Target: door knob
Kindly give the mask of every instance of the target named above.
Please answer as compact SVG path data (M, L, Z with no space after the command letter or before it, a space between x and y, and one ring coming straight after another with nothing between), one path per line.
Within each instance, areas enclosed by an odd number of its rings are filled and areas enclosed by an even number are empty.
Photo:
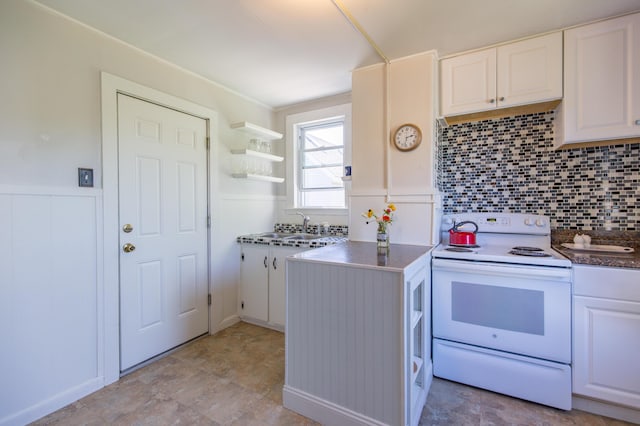
M126 224L123 226L123 230L125 233L129 233L133 231L133 226L130 224Z
M126 253L129 253L134 251L135 250L135 246L134 245L130 243L126 243L123 247L123 251Z

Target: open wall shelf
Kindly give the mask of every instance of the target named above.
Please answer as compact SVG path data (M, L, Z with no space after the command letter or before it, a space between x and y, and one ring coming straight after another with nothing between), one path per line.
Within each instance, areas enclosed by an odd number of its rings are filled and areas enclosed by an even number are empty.
M262 175L247 173L233 173L232 176L233 178L242 179L246 179L260 181L272 182L276 183L280 183L284 182L284 178Z
M256 136L269 141L282 140L283 134L271 130L254 124L249 122L243 121L245 122L238 122L229 124L231 128L237 130Z
M235 155L245 155L262 159L274 162L282 162L284 159L284 157L278 156L272 154L241 148L243 149L231 149L231 153Z

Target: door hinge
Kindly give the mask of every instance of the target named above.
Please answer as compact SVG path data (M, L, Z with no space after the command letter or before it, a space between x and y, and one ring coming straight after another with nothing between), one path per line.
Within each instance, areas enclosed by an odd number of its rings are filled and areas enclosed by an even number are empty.
M243 253L241 253L241 261L244 261L245 259L245 254Z
M241 309L244 309L244 301L242 301L241 304Z
M206 149L209 150L210 148L210 138L208 135L206 138Z
M209 214L207 217L207 228L210 228L211 226L211 217Z
M208 301L208 305L211 305L212 303L212 298L211 294L208 294L207 301Z

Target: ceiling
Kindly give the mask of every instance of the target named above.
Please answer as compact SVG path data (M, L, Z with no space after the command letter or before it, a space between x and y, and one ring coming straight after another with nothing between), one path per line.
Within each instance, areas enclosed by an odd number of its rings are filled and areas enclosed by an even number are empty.
M367 41L345 17L333 0L35 0L40 3L87 25L271 107L278 108L351 90L351 69L381 62L381 58ZM340 0L389 60L434 49L442 56L625 13L640 10L640 0Z

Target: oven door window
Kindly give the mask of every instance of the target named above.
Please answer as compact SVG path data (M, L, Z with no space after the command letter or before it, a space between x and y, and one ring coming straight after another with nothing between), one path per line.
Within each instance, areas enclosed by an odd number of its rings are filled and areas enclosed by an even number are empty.
M544 335L545 310L544 291L486 285L454 281L451 288L452 294L451 298L452 304L452 319L459 322L529 334ZM482 309L477 308L482 305Z

